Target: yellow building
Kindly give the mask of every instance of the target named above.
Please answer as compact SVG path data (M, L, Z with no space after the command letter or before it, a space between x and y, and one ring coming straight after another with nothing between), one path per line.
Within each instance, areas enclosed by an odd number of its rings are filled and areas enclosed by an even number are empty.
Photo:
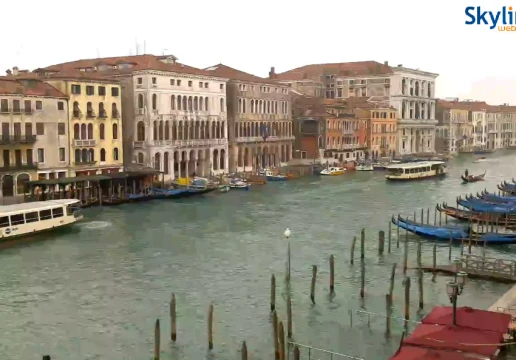
M121 87L118 81L111 79L90 74L75 72L71 75L62 72L50 74L45 70L46 81L53 86L69 96L69 107L70 149L71 163L70 176L90 175L123 171L123 155L121 97Z

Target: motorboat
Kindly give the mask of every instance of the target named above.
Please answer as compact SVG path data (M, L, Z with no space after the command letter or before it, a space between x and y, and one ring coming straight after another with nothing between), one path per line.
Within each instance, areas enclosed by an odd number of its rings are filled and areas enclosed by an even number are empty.
M345 169L338 167L328 167L320 172L320 175L331 176L335 176L344 174Z
M288 179L288 177L284 175L276 174L275 175L271 169L263 169L260 173L259 175L265 176L268 181L287 181Z
M441 161L424 161L422 162L416 162L396 164L390 165L385 168L389 172L386 176L386 180L395 180L399 181L412 180L417 180L429 178L445 176L447 171L445 162Z
M372 164L365 163L361 163L356 166L356 171L374 171L374 168Z
M242 180L235 178L234 178L230 180L230 184L229 185L231 189L238 189L245 190L249 190L251 184L248 183Z

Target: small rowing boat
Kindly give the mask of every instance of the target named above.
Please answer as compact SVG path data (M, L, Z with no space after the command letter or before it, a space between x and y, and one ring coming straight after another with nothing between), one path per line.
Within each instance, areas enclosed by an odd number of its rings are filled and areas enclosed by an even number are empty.
M477 176L471 175L468 176L462 175L461 176L462 179L464 184L477 182L479 181L483 181L486 174L486 172L485 172L482 174Z

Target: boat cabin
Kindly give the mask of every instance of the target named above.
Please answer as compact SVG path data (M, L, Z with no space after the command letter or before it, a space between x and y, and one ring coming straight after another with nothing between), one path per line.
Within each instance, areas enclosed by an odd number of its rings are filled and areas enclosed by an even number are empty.
M411 180L420 179L438 176L442 176L446 174L446 163L442 161L424 161L424 162L397 164L388 166L385 168L387 171L386 180Z

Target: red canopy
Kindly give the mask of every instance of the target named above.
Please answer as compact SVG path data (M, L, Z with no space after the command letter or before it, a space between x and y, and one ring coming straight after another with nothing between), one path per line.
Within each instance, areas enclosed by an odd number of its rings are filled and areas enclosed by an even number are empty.
M454 326L420 324L410 336L403 341L405 345L424 346L442 350L454 350L483 355L487 356L491 356L495 354L499 346L498 344L503 343L503 334L494 332L478 330Z
M420 360L418 359L427 360L471 360L471 358L466 357L464 354L456 351L438 350L419 347L403 345L398 353L393 356L388 360Z
M456 311L456 320L457 326L487 331L492 331L504 334L508 332L508 328L511 321L511 314L475 309L468 307L459 307ZM423 324L453 325L453 308L449 306L435 306L432 310L422 321Z

